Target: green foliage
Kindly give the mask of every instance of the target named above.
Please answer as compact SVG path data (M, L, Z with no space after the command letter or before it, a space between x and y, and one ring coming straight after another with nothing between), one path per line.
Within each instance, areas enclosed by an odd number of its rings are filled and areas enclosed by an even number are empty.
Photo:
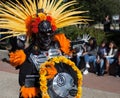
M117 47L120 48L120 32L118 31L113 31L111 32L106 34L107 36L107 41L109 42L110 41L114 41Z
M65 27L59 30L59 32L61 32L65 33L66 36L71 40L75 40L77 37L80 31L80 29L76 26L67 26L69 27Z
M76 0L78 1L80 5L77 6L83 6L82 9L85 10L89 10L89 13L86 14L92 18L90 19L93 19L95 21L91 23L93 24L94 23L101 22L104 18L106 15L110 15L111 16L116 14L120 14L120 0Z
M98 46L100 44L102 40L106 40L106 36L104 31L99 29L96 29L92 27L88 27L90 28L84 28L84 32L90 35L91 36L96 38ZM82 30L81 29L81 31L82 31Z
M98 45L100 44L102 40L106 40L106 36L104 31L99 29L96 29L92 27L88 27L84 28L81 29L76 26L68 26L70 27L66 27L62 29L60 29L60 32L66 33L64 34L71 40L76 40L78 36L81 36L81 38L83 34L88 34L92 37L95 37L97 41Z

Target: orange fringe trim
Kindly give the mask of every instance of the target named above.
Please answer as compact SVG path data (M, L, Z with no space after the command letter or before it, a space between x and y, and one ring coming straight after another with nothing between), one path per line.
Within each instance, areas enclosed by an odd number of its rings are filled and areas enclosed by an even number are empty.
M17 50L14 52L12 52L8 55L10 55L10 64L15 67L19 66L20 65L26 60L26 56L23 50Z
M58 33L60 34L56 34L54 38L54 40L59 42L61 48L60 48L65 54L69 55L70 53L70 40L65 37L64 33Z
M27 88L24 86L23 87L22 86L20 91L21 93L21 97L26 98L32 98L37 97L40 92L40 89L35 87L31 87Z

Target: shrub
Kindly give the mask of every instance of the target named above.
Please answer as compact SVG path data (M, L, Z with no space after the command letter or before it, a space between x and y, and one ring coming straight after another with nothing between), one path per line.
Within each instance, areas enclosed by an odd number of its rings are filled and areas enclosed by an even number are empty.
M102 40L106 40L106 36L104 31L99 29L95 29L94 27L90 27L82 28L83 29L76 27L78 26L68 26L70 27L66 27L62 29L60 29L60 31L65 33L67 37L71 40L76 40L78 36L82 36L84 34L88 34L92 37L95 37L97 41L98 45L100 44Z

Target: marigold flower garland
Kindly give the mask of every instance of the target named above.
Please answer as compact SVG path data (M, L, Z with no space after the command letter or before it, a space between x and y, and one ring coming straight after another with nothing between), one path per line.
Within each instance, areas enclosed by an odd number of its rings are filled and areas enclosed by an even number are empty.
M55 21L56 20L49 15L44 14L46 13L39 13L38 16L36 15L31 16L27 17L27 19L25 21L26 26L27 30L27 34L30 35L32 34L30 33L38 33L38 26L42 21L46 20L50 22L52 27L52 30L55 31L57 29Z
M61 62L67 64L77 73L78 83L78 90L77 94L75 98L81 98L82 92L82 86L81 88L82 84L82 78L83 80L81 72L76 66L75 63L63 56L57 56L59 57L55 57L51 59L40 65L41 66L40 69L40 74L39 72L40 76L40 89L42 92L42 98L50 98L50 97L47 91L48 89L47 85L47 81L48 79L52 79L57 73L57 71L55 67L54 68L55 64L56 63L60 63Z

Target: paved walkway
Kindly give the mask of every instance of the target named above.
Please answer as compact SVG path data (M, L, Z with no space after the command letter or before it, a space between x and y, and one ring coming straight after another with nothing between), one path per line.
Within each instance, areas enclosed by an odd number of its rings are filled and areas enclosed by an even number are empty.
M19 91L18 78L18 74L12 73L1 71L0 72L0 98L18 98ZM82 98L120 98L120 94L112 93L108 92L95 89L84 87L83 88L83 94Z
M84 75L83 78L83 86L89 88L97 89L103 91L107 91L108 92L120 94L120 77L116 77L108 75L100 76L98 76L92 73L87 74L89 75Z
M82 98L120 98L120 78L117 78L113 76L110 76L106 75L102 77L99 77L94 74L90 73L90 74L83 76L83 94ZM18 98L19 91L18 76L18 70L14 70L16 69L14 68L8 64L4 62L0 61L0 98ZM4 56L8 53L4 52L6 53L3 53L3 50L2 53L0 53L0 55L3 55L2 56L2 57L0 56L0 58L2 58Z

